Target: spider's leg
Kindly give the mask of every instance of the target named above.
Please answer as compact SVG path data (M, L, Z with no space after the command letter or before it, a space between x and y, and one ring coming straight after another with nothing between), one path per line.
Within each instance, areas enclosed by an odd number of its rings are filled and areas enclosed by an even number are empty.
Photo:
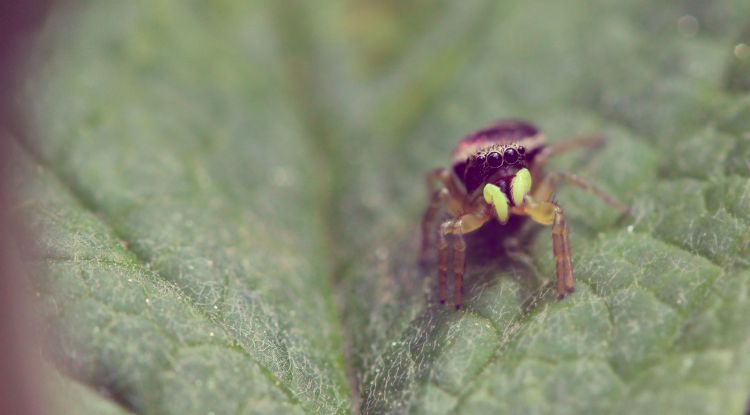
M454 305L457 310L462 306L462 291L465 268L466 244L462 235L460 234L454 234L453 247L454 252L453 261L454 283Z
M433 192L428 208L425 211L422 218L421 227L422 232L420 254L420 265L424 266L428 263L429 250L431 243L431 234L438 211L444 199L448 196L446 187Z
M563 181L597 197L606 204L618 210L624 214L628 214L630 210L629 206L620 201L586 180L572 174L564 172L552 172L547 175L534 193L534 197L538 200L550 200L555 190L556 186L559 182Z
M531 199L527 199L527 202L521 207L514 207L511 209L512 213L516 214L529 216L533 221L545 225L552 225L553 253L556 264L556 273L558 298L562 299L569 293L575 291L575 281L570 250L569 233L563 209L554 202L548 201L536 203Z
M447 281L448 259L448 243L446 235L442 232L438 232L438 241L437 245L438 251L438 296L441 304L445 304L447 297Z
M455 212L462 208L465 194L452 180L450 170L443 168L439 168L428 173L425 178L428 194L431 195L430 203L423 215L421 226L422 233L420 255L420 265L425 267L429 254L429 248L431 244L431 233L438 211L442 205L451 213L455 216ZM440 187L436 191L435 186L440 183Z
M581 136L570 138L556 142L545 147L535 159L535 163L540 166L544 166L550 157L581 147L588 147L592 149L597 149L603 146L604 142L604 138L601 136Z
M558 205L553 203L555 215L552 229L553 249L553 253L556 263L556 268L558 299L564 298L567 293L572 293L575 289L575 281L573 271L568 230L563 209Z
M434 189L436 184L440 183L443 186L448 189L449 193L455 197L459 197L465 193L454 181L451 175L451 170L446 168L439 168L429 172L426 176L426 183L429 195Z
M463 278L465 271L466 244L462 235L473 231L479 228L490 219L492 218L491 210L487 209L482 205L478 205L473 212L465 214L457 218L448 220L443 223L440 228L440 236L445 243L446 270L447 272L447 257L448 245L445 238L452 235L454 255L453 261L454 283L454 304L456 309L460 308L462 304L462 294ZM444 281L440 278L446 275L439 272L439 279L441 298L441 302L444 302L444 298L441 294L445 292Z

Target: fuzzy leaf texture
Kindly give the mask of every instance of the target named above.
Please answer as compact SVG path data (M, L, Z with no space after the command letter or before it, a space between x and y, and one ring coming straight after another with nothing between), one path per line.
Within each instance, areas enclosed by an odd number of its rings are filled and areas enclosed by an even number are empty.
M21 249L38 295L38 310L49 324L45 353L63 409L69 413L202 414L288 413L543 414L613 413L741 414L750 398L750 50L750 4L746 0L647 2L412 1L249 2L81 1L51 17L39 41L37 70L27 84L35 134L17 141L12 179L21 196L17 206L34 238ZM419 219L426 204L423 173L448 163L448 154L461 136L498 118L532 119L554 141L578 134L605 134L608 144L598 152L580 151L555 158L550 168L577 173L633 206L631 216L623 217L588 194L563 186L556 197L568 216L578 291L562 302L555 299L550 229L526 225L505 248L471 241L464 311L436 306L434 271L417 268Z

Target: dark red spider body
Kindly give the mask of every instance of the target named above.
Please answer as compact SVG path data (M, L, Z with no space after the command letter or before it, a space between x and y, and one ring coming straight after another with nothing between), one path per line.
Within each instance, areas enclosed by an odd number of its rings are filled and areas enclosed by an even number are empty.
M628 212L627 206L576 176L560 172L545 174L544 167L550 156L581 146L593 148L601 147L602 137L578 137L549 146L545 144L545 136L531 123L515 120L499 121L469 134L459 141L451 156L451 167L436 169L427 175L428 188L431 192L430 203L422 219L422 234L421 263L426 263L433 223L437 219L440 208L444 208L445 216L437 230L438 272L438 290L440 302L445 302L447 297L447 276L450 268L449 257L452 248L452 269L454 276L454 306L460 309L467 245L463 236L480 229L494 217L503 228L498 234L507 235L512 233L521 219L529 218L538 224L552 226L552 245L556 268L558 298L562 298L574 291L575 285L567 226L563 210L555 200L556 183L563 180L597 196L603 201L624 213Z

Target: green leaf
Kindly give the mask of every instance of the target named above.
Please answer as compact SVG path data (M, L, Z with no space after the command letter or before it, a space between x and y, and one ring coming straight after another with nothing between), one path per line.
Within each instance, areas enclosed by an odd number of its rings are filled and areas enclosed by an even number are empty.
M150 413L742 413L750 395L750 259L750 101L736 48L745 36L750 9L745 1L603 4L587 1L414 3L349 1L320 4L259 1L163 2L91 2L53 16L41 38L38 73L28 82L37 134L18 142L13 180L21 195L17 208L36 237L23 251L39 295L39 311L51 324L46 355L62 374L63 390L76 390L67 407L84 414L107 410ZM465 310L436 305L433 270L416 267L419 216L426 206L423 173L445 163L458 138L500 116L533 119L553 142L577 134L605 134L608 145L601 151L565 155L553 160L552 168L577 173L633 206L625 218L589 195L564 186L557 195L568 216L578 291L557 302L552 289L555 272L549 229L526 225L502 247L484 232L470 239Z

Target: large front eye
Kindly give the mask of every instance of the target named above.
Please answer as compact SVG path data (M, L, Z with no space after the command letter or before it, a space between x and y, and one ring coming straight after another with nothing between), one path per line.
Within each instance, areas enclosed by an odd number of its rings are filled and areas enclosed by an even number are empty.
M507 148L504 152L504 160L509 164L513 164L518 160L519 156L518 152L513 148L511 147L512 148Z
M487 155L487 162L488 166L495 168L502 166L503 162L503 157L497 152L492 152Z

